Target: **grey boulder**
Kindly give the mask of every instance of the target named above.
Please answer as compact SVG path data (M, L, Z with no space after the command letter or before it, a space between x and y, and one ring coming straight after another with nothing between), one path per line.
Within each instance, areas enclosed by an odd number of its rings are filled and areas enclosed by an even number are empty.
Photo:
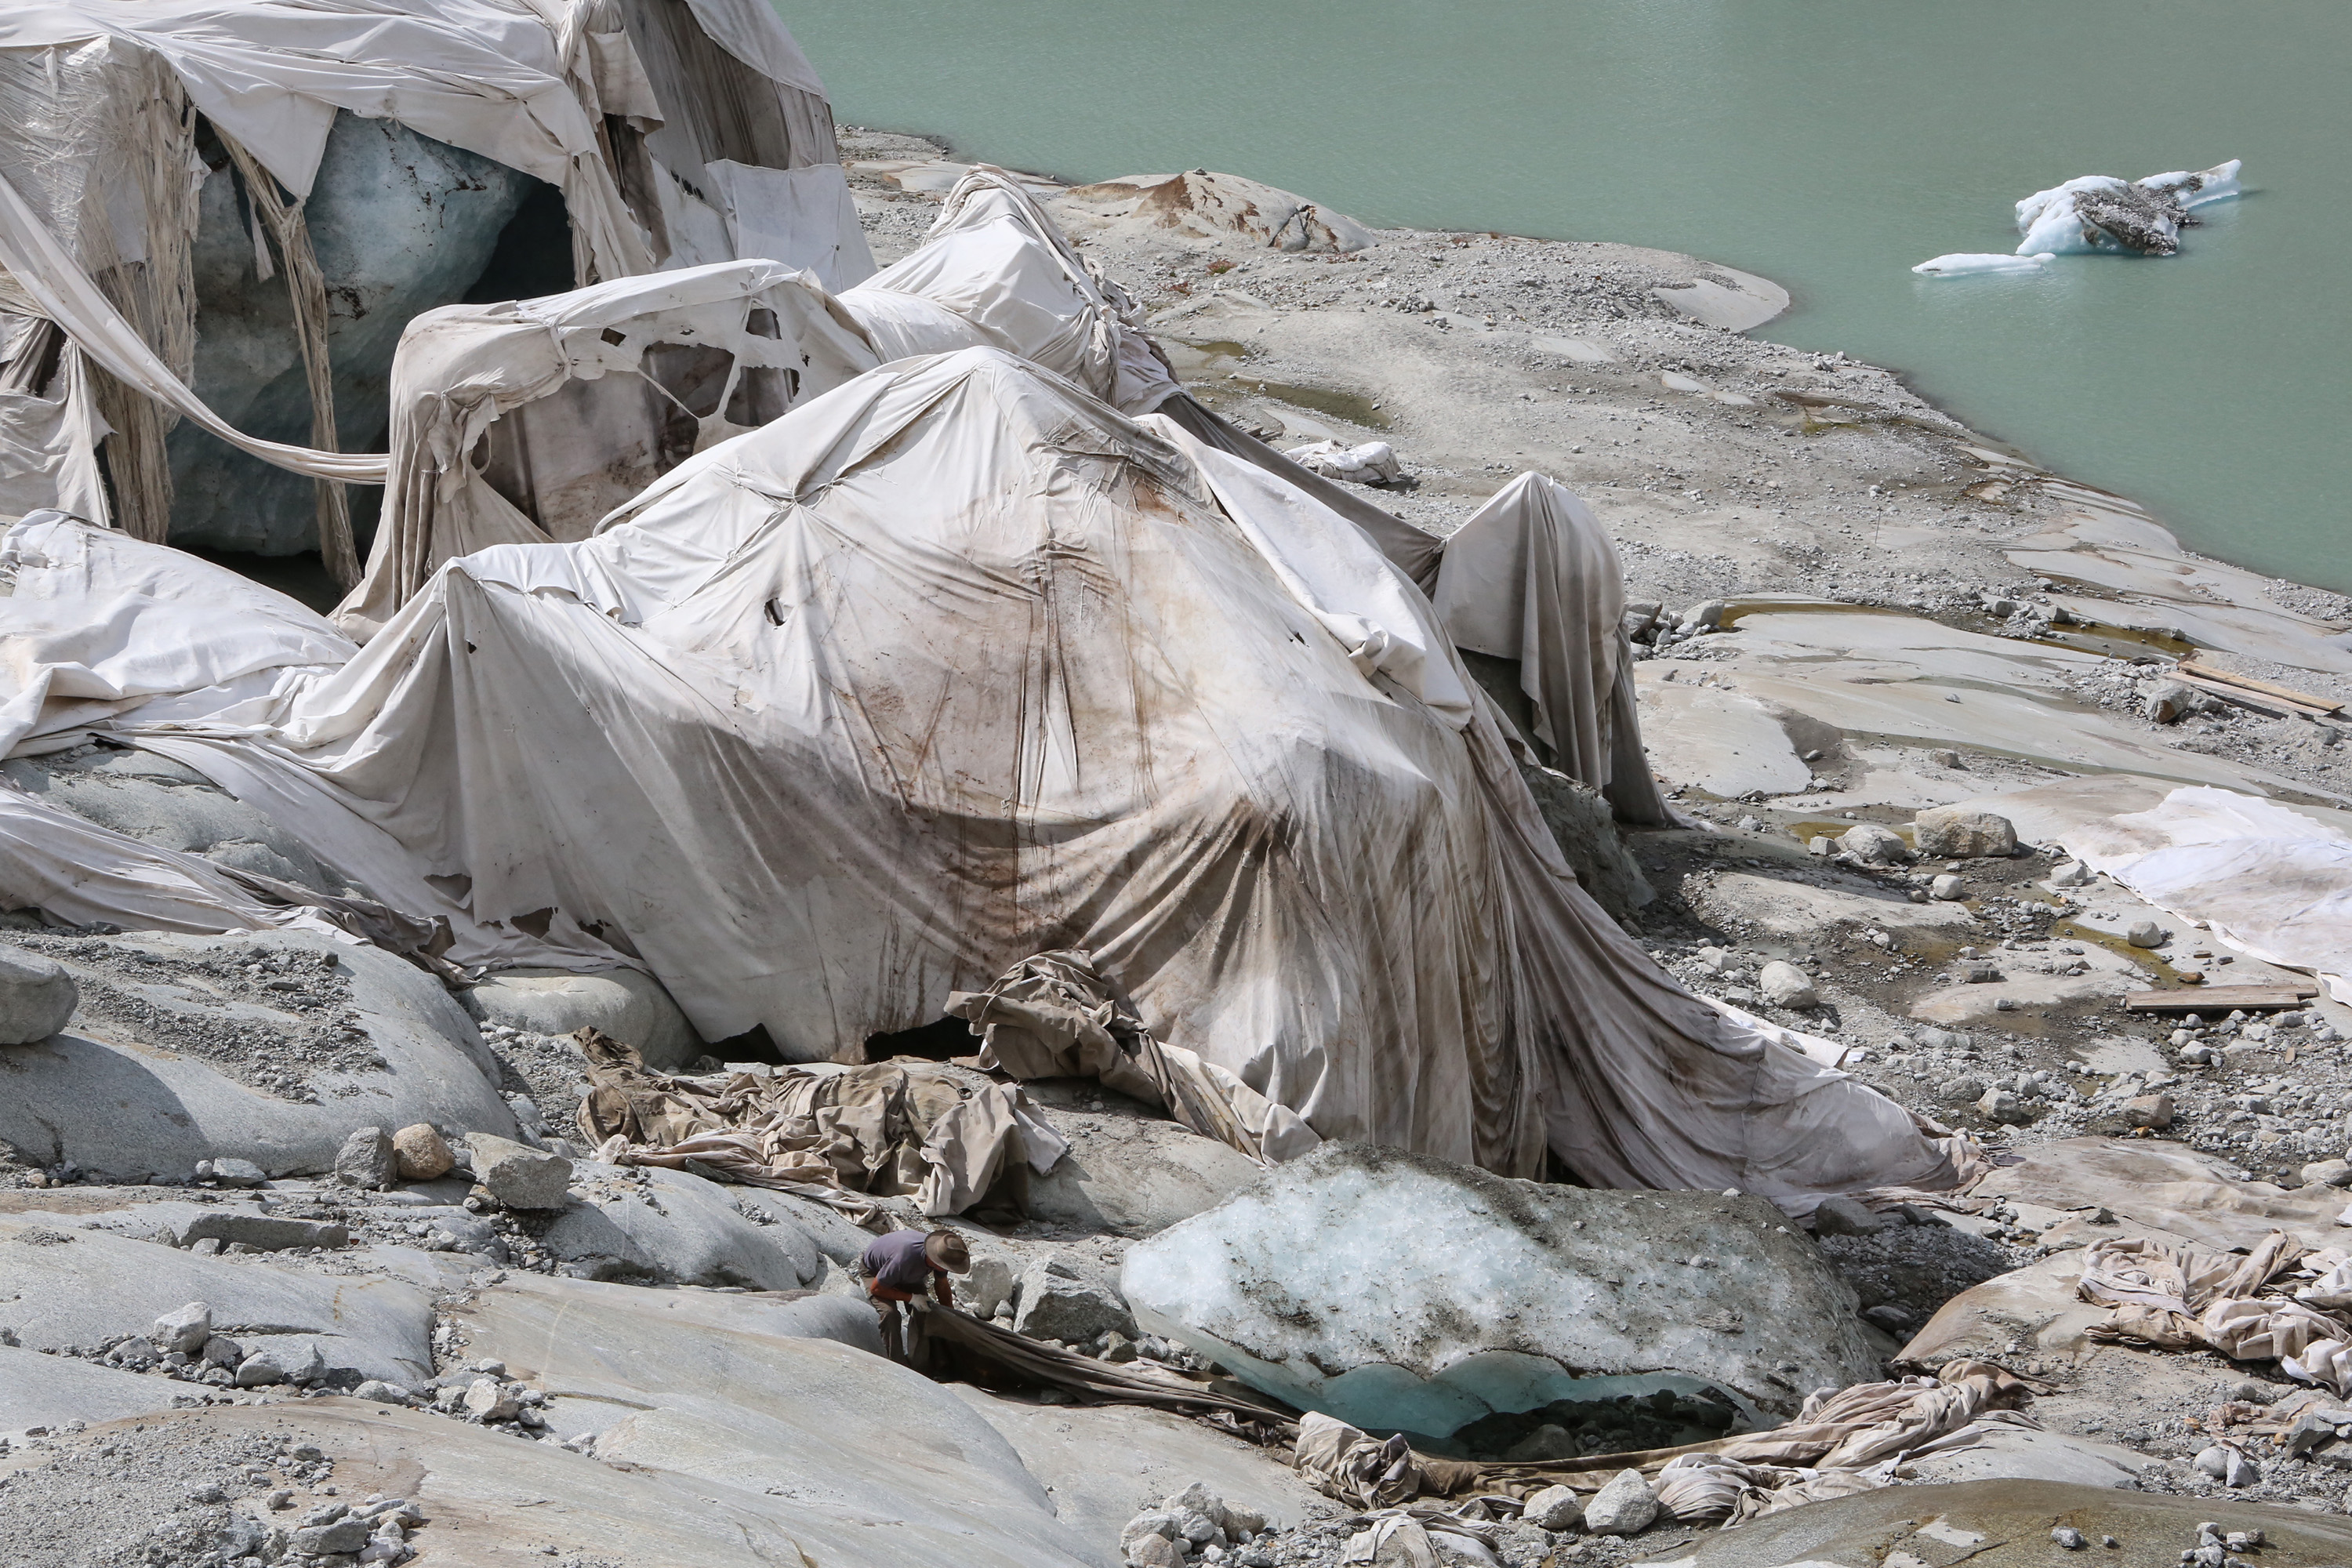
M476 1180L500 1205L520 1209L557 1209L567 1205L573 1164L569 1159L495 1135L477 1132L469 1135L467 1142Z
M2014 826L2008 818L1990 811L1962 806L1938 806L1918 812L1914 820L1916 847L1920 856L1948 858L1996 858L2013 855L2019 846Z
M1638 1470L1627 1468L1605 1484L1583 1509L1584 1529L1594 1534L1632 1535L1648 1527L1657 1517L1660 1507L1658 1497Z
M1875 824L1859 824L1840 836L1837 841L1841 847L1856 860L1868 865L1895 864L1909 858L1911 852L1900 836L1890 829Z
M1528 1410L1559 1399L1714 1388L1754 1418L1794 1415L1805 1391L1874 1380L1879 1363L1855 1318L1858 1298L1777 1208L1759 1197L1711 1194L1592 1190L1505 1180L1476 1169L1370 1145L1333 1142L1270 1172L1221 1206L1129 1248L1119 1285L1141 1326L1186 1344L1277 1398L1364 1426L1444 1435L1491 1412Z
M1758 977L1758 988L1765 1001L1777 1007L1798 1009L1811 1008L1818 1005L1818 996L1811 978L1793 964L1777 959L1764 965Z
M1071 1085L1057 1082L1037 1095L1049 1108L1053 1124L1070 1142L1070 1149L1047 1174L1028 1176L1028 1213L1034 1218L1131 1237L1148 1236L1213 1206L1254 1180L1261 1168L1255 1161L1217 1140L1192 1132L1156 1111L1114 1110L1080 1110ZM1102 1092L1089 1083L1087 1103Z
M1583 1519L1583 1507L1577 1493L1570 1487L1555 1485L1542 1489L1527 1498L1522 1517L1530 1524L1549 1531L1560 1532L1575 1529Z
M1134 1338L1138 1333L1137 1321L1120 1293L1108 1280L1089 1275L1062 1258L1052 1258L1031 1266L1019 1279L1013 1330L1027 1338L1086 1345L1105 1332L1116 1331Z
M334 1174L344 1184L372 1191L390 1189L398 1178L397 1157L392 1136L380 1127L366 1127L352 1131L335 1159Z
M70 974L55 960L0 942L0 1046L26 1045L45 1039L63 1029L73 1016L79 998L79 989Z

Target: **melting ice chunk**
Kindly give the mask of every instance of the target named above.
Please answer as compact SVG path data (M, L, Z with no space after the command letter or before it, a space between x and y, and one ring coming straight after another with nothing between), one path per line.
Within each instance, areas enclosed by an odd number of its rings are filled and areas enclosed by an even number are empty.
M2044 263L2053 258L2052 252L2032 255L2011 255L1993 253L1956 253L1940 256L1916 265L1911 270L1923 276L1947 278L1990 274L2035 273L2042 270Z
M2081 253L2105 249L2166 257L2178 252L2179 229L2195 221L2188 216L2190 208L2239 194L2242 161L2232 160L2205 171L2168 173L2130 183L2109 175L2082 176L2019 201L2015 219L2023 237L2018 255Z

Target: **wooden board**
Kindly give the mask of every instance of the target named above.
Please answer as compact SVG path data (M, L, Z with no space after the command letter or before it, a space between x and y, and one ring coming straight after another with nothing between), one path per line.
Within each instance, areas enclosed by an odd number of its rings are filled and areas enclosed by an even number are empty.
M2224 1015L2232 1010L2252 1011L2296 1008L2318 994L2316 987L2298 984L2265 985L2207 985L2173 989L2128 992L2124 1001L2127 1011L2146 1013L2198 1013L2201 1015Z
M2196 662L2192 658L2180 660L2177 667L2178 673L2185 677L2193 676L2281 699L2295 706L2309 709L2319 714L2331 714L2343 705L2329 698L2299 691L2295 689Z

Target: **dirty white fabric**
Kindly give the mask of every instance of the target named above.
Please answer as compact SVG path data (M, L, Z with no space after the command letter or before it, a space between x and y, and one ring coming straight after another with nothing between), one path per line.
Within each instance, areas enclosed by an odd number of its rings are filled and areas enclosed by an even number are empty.
M603 516L686 456L744 431L727 416L748 376L767 373L777 415L799 399L827 392L878 363L868 344L808 272L754 259L625 279L556 296L506 304L447 307L420 314L404 332L392 372L391 477L363 581L337 611L336 621L355 638L371 637L446 562L496 544L584 540ZM705 349L730 356L721 379L700 389L707 413L679 400L687 386L661 357ZM693 444L672 454L663 437L680 415L688 415ZM481 447L492 432L499 451L486 462Z
M1186 453L1033 363L980 349L883 367L677 467L587 542L495 546L447 564L356 658L278 696L265 721L157 730L118 715L113 729L202 770L399 909L452 918L452 962L608 963L634 952L713 1039L763 1025L789 1058L856 1059L868 1036L933 1021L950 992L982 988L1024 956L1070 947L1087 952L1160 1040L1195 1052L1317 1130L1528 1175L1550 1154L1596 1185L1751 1190L1802 1214L1823 1194L1879 1185L1951 1186L1965 1143L1923 1135L1895 1103L1719 1015L1675 985L1575 884L1491 720L1450 714L1358 658L1297 596L1255 541L1317 525L1312 510L1245 531ZM1371 542L1334 518L1312 547L1361 582L1379 581ZM149 633L135 615L113 632L134 651Z
M705 165L711 190L727 224L733 252L738 258L772 260L808 270L824 289L838 293L867 279L876 269L843 169L836 163L790 169L773 169L719 159Z
M357 652L354 646L308 608L234 572L50 512L30 515L0 536L0 757L44 736L58 735L135 708L147 723L163 724L184 716L222 720L258 707L293 676L332 670Z
M977 165L951 189L922 247L841 297L842 305L863 325L883 362L980 345L1002 348L1052 371L1131 416L1150 411L1177 391L1177 384L1141 325L1141 307L1070 244L1019 179L991 165Z
M1265 1163L1279 1163L1307 1152L1322 1142L1304 1121L1188 1049L1162 1045L1114 995L1087 953L1067 951L1024 959L984 993L951 993L945 1006L948 1016L965 1019L982 1043L975 1059L982 1068L1024 1079L1070 1076L1093 1078L1119 1093L1165 1108L1179 1123Z
M1528 700L1532 739L1543 761L1607 795L1620 819L1658 825L1673 821L1641 746L1633 688L1631 645L1622 627L1625 605L1622 566L1612 539L1580 497L1544 475L1526 471L1496 493L1446 540L1433 599L1447 632L1459 647L1518 662L1520 689Z
M1285 456L1309 470L1326 478L1369 485L1396 482L1404 477L1402 466L1388 442L1375 441L1352 446L1328 438L1286 450Z
M647 270L652 263L598 147L596 120L605 106L581 100L595 74L573 69L563 46L581 47L587 33L604 33L607 51L627 47L616 26L597 26L593 4L549 5L547 12L499 0L48 0L0 14L0 48L42 47L116 37L152 51L170 63L196 107L241 142L298 198L309 195L336 110L396 120L423 134L467 149L560 187L594 269L607 278Z
M2063 842L2070 852L2155 905L2200 926L2249 956L2317 975L2335 1000L2352 1005L2352 838L2284 805L2231 791L2200 785L2174 790L2155 808L2069 827Z
M2113 1309L2109 1318L2085 1331L2092 1338L2168 1349L2205 1348L2239 1360L2276 1361L2289 1376L2327 1386L2339 1395L2352 1394L2352 1329L2340 1309L2352 1256L2333 1247L2312 1254L2284 1232L2273 1231L2244 1256L2142 1237L2104 1239L2086 1249L2077 1291L2084 1300Z
M942 1068L887 1064L825 1072L792 1069L695 1078L648 1071L632 1047L590 1030L582 1032L590 1080L577 1114L579 1131L602 1162L692 1170L743 1184L801 1193L832 1202L851 1192L873 1197L913 1194L927 1215L962 1214L1023 1163L1039 1174L1049 1173L1069 1147L1018 1088L986 1082Z

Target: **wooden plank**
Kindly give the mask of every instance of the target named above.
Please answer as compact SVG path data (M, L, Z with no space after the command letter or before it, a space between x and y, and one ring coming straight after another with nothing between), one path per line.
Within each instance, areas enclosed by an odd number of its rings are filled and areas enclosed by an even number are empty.
M2344 705L2326 697L2307 693L2184 658L2178 666L2179 673L2196 676L2273 696L2322 713L2333 713Z
M2297 717L2316 719L2334 711L2235 686L2211 678L2198 669L2185 668L2176 671L2176 678L2194 689L2239 705L2276 717Z
M2202 985L2163 990L2145 990L2128 993L2124 1000L2126 1010L2138 1013L2224 1015L2232 1010L2252 1011L2297 1008L2318 994L2316 987L2297 984L2248 985Z

